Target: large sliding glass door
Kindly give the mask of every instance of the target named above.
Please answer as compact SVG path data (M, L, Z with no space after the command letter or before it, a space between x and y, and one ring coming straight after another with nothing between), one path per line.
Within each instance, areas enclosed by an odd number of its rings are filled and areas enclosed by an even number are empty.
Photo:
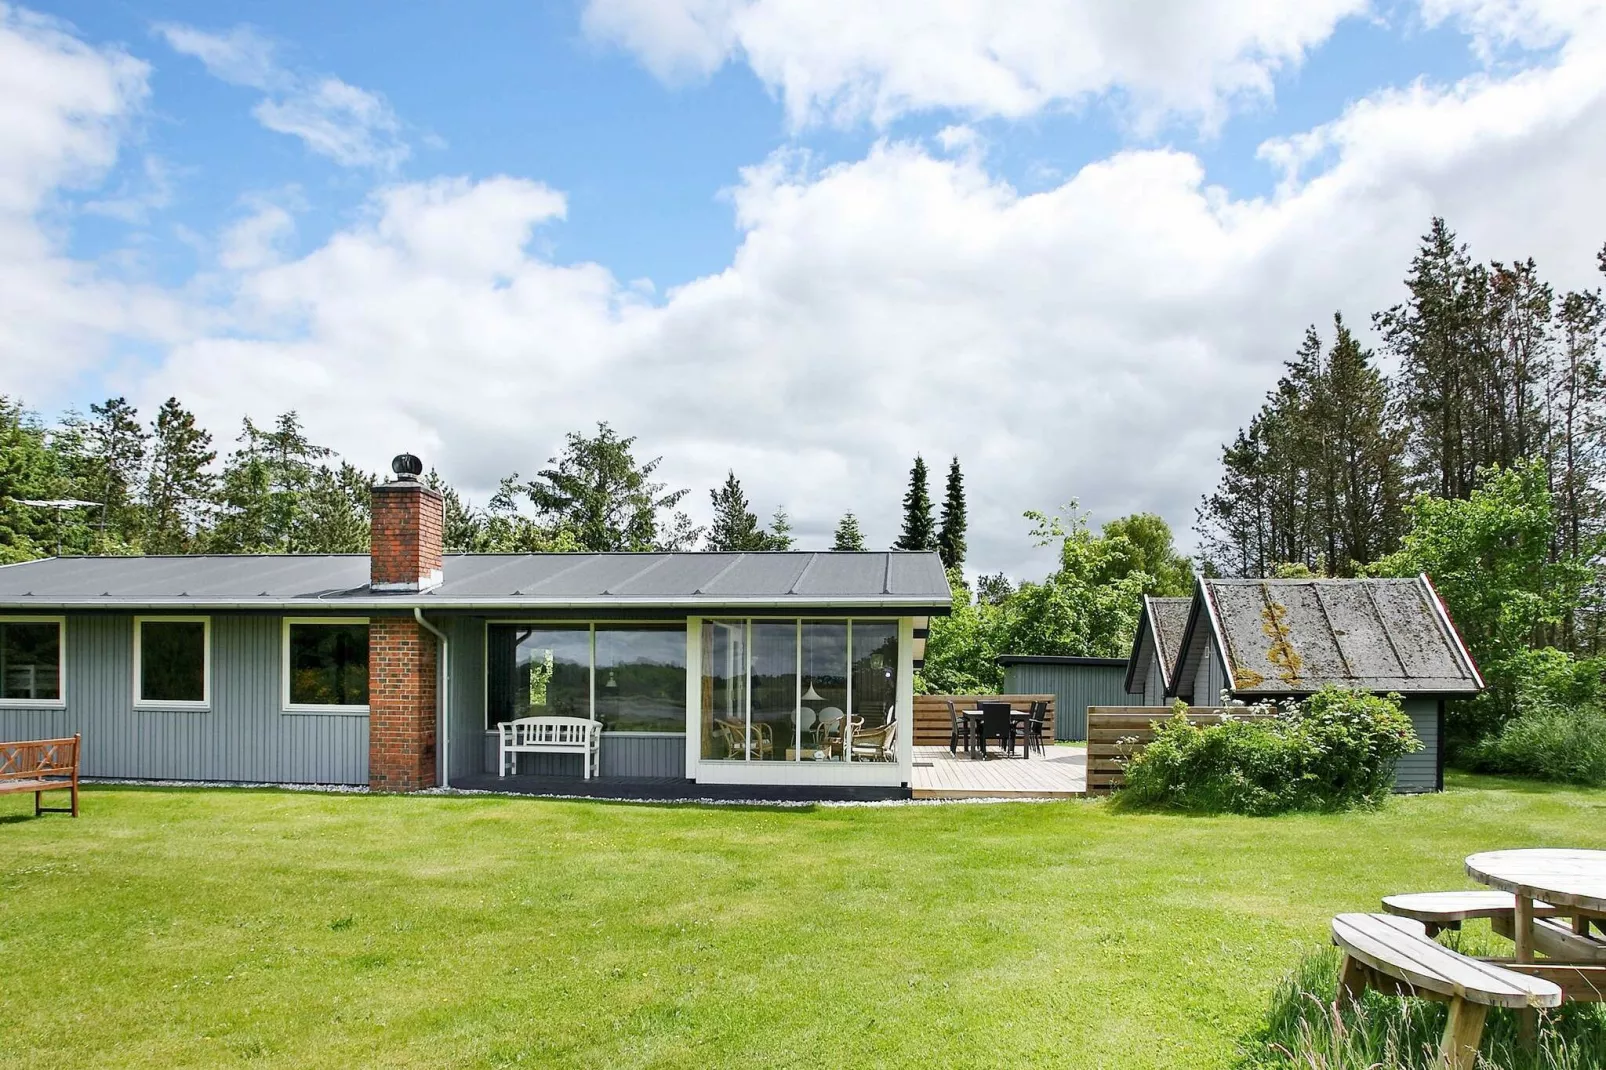
M684 733L686 725L686 629L684 623L514 624L497 622L487 625L486 728L505 721L534 716L561 716L601 720L605 732Z
M898 624L883 620L748 620L706 620L702 627L702 758L706 760L818 762L896 761L893 749L898 657Z

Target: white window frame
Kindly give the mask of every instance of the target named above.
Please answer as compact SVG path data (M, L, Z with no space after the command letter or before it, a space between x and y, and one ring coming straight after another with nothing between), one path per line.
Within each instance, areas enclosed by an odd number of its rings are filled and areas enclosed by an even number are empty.
M149 710L153 709L207 711L211 709L212 658L211 621L210 616L181 616L148 615L133 617L133 705L135 709ZM203 697L201 701L145 699L142 694L142 627L145 622L168 623L203 623Z
M370 711L370 705L328 705L291 702L291 678L290 633L292 625L348 625L361 624L370 627L370 681L372 652L371 641L371 617L333 617L322 616L318 617L282 617L281 640L281 712L285 714L312 714L366 716Z
M68 695L67 666L68 658L65 616L39 615L0 615L0 623L55 623L58 630L58 687L59 697L55 699L11 698L0 697L0 708L47 709L66 708Z

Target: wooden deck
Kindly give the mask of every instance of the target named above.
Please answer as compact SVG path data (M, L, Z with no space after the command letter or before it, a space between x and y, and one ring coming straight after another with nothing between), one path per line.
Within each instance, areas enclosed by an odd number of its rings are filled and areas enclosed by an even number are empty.
M915 799L1004 798L1068 798L1083 795L1086 789L1086 751L1080 747L1050 746L1042 757L1034 753L1029 759L992 757L982 762L961 752L952 756L946 747L915 746L911 790Z

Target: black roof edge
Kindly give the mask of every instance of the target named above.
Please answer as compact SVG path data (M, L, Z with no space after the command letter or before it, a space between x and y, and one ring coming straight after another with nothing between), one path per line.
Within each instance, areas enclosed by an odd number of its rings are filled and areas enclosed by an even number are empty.
M1029 655L1012 655L1006 654L995 656L995 663L1001 666L1016 664L1033 664L1102 667L1125 667L1128 659L1107 657Z

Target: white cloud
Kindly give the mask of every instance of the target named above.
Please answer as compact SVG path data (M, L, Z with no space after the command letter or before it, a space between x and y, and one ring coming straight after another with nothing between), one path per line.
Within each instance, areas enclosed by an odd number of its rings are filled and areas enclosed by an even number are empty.
M344 166L392 171L411 154L400 121L384 97L331 76L311 77L294 73L277 62L273 43L248 26L239 26L225 33L212 33L181 24L159 24L155 30L175 51L198 58L212 75L229 83L262 90L266 94L251 112L266 129L300 138L309 150L327 157Z
M407 447L480 496L511 469L529 473L560 445L563 434L604 418L665 457L664 478L695 489L694 505L733 467L762 513L784 504L810 545L822 545L843 510L858 512L874 545L891 542L910 458L919 450L938 471L957 453L970 479L973 567L1034 573L1019 513L1077 497L1100 518L1151 508L1186 529L1199 494L1215 480L1219 444L1247 419L1307 325L1342 308L1355 323L1399 298L1399 278L1431 213L1444 213L1480 257L1533 256L1558 286L1595 285L1594 256L1606 234L1598 177L1606 168L1606 65L1599 64L1600 23L1583 22L1533 70L1369 94L1330 122L1265 147L1288 177L1273 197L1243 199L1210 185L1196 156L1169 150L1119 152L1029 196L998 180L974 151L941 155L913 143L884 141L861 159L817 171L802 154L781 153L746 170L730 196L743 240L729 267L663 294L616 279L601 265L553 263L532 239L565 218L562 194L520 177L396 184L375 192L365 215L301 256L287 253L293 220L255 203L219 246L230 296L216 328L165 340L159 368L110 379L146 406L177 393L215 429L296 407L314 435L373 470ZM72 278L49 280L28 297L35 307L89 307ZM53 329L10 307L0 320L42 353ZM0 368L0 391L58 373ZM54 164L34 205L81 165ZM48 119L77 98L61 93L45 110ZM75 158L109 160L116 141ZM0 272L14 267L11 250L0 244Z
M252 112L267 129L301 138L310 149L349 167L366 166L391 170L407 157L410 151L400 137L400 123L382 97L328 76L281 100L265 99Z
M148 67L117 48L89 48L64 24L0 3L0 372L0 391L32 398L55 391L106 358L113 340L124 333L171 339L181 315L174 302L153 288L126 285L103 276L96 266L70 258L65 251L60 191L93 187L117 161L121 136L148 96Z
M241 272L261 269L280 262L285 245L295 232L295 217L286 206L261 197L247 198L248 214L226 228L218 244L217 259L220 266L229 271Z
M199 59L211 75L228 83L264 90L281 90L294 83L294 79L278 66L273 43L253 28L242 25L220 34L206 32L183 24L161 23L153 28L176 52Z
M1149 126L1174 113L1214 123L1234 98L1267 98L1277 72L1296 66L1345 17L1366 12L1369 0L1305 0L1299 3L1268 3L1263 0L1093 0L1004 3L981 0L588 0L583 23L591 38L618 44L636 54L651 71L670 81L706 75L737 58L782 96L794 126L820 119L885 123L907 112L951 108L975 116L1021 117L1053 104L1116 93L1137 124Z

